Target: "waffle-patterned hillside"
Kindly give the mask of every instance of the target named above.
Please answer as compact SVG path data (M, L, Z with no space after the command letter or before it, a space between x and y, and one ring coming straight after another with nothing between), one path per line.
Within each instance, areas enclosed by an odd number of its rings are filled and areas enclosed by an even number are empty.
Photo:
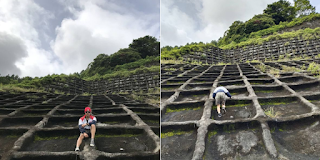
M310 63L314 62L319 64L319 60L302 60L300 61L247 63L230 65L219 65L205 66L186 64L163 64L161 76L161 154L162 160L175 160L179 159L194 160L204 159L213 160L244 159L249 160L290 159L319 159L320 155L320 115L320 80L304 70ZM221 85L230 91L232 98L226 100L226 113L219 119L212 94L216 87ZM288 67L295 71L289 73Z
M83 96L73 95L61 95L29 92L18 94L0 93L0 159L21 160L60 159L58 160L81 159L95 160L110 159L134 159L138 160L151 159L159 159L160 154L159 123L159 108L153 105L136 102L122 96L116 95ZM90 140L85 140L80 147L80 152L74 152L77 139L79 137L78 120L84 114L83 111L86 106L90 106L98 121L96 125L97 129L95 140L95 147L89 147Z

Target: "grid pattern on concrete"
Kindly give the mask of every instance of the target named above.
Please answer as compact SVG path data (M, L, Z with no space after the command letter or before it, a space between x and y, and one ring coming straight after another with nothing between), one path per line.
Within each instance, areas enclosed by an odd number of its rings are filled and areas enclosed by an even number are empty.
M194 61L211 64L218 64L219 62L230 63L244 63L248 61L258 60L261 61L269 60L271 61L275 61L282 58L287 58L300 57L304 58L309 57L313 59L319 54L320 48L320 39L316 38L311 40L305 40L296 38L294 39L283 39L266 42L262 44L250 45L245 47L233 49L229 49L211 48L205 51L201 52L195 52L191 54L184 55L184 61L188 62L192 62ZM313 36L316 37L316 35Z
M258 63L252 63L218 66L170 65L165 65L167 69L162 71L168 76L162 77L161 89L161 156L163 160L176 159L191 159L195 160L206 159L301 159L317 159L320 155L320 143L316 135L320 134L319 124L320 120L320 80L301 70L304 65L308 65L312 60L301 61ZM214 89L220 85L225 86L233 96L226 101L227 111L221 118L218 117L212 94ZM267 70L272 69L276 70L276 65L280 65L279 74L275 75L263 72L256 66L266 66ZM298 68L302 72L283 72L282 66ZM180 72L175 73L176 69Z
M67 94L81 94L85 93L96 94L110 94L116 92L116 93L120 92L147 91L153 88L159 87L159 72L152 72L152 73L132 75L128 77L114 78L107 80L87 81L77 78L70 78L66 80L54 79L45 85L46 91L51 92L59 91Z
M134 101L119 95L101 95L95 96L61 95L41 93L24 93L18 94L0 93L0 144L0 159L10 159L14 160L23 159L81 159L96 160L105 159L159 159L160 149L160 141L159 137L160 131L160 125L159 108L151 105ZM95 140L95 147L89 147L90 139L84 140L80 147L80 152L74 151L77 140L79 136L78 121L80 117L84 115L84 108L89 105L98 121L96 125L97 129Z

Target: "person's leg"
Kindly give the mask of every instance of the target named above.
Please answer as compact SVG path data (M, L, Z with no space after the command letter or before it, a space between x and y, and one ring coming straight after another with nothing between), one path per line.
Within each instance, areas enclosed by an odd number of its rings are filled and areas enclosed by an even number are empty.
M220 113L220 98L219 91L216 95L215 99L215 103L217 106L217 111L219 115Z
M95 124L92 124L91 127L91 138L94 139L96 131L96 127Z
M226 100L226 95L225 95L221 102L222 106L222 109L225 115L226 111L225 106L226 108L225 104Z
M95 124L92 124L91 127L90 132L91 130L91 139L90 146L95 146L94 141L95 134L96 132L96 128Z
M85 137L83 133L80 133L80 135L77 141L76 148L77 149L79 149L80 144L81 146L82 141L84 138Z
M219 115L220 113L220 104L217 105L217 111Z

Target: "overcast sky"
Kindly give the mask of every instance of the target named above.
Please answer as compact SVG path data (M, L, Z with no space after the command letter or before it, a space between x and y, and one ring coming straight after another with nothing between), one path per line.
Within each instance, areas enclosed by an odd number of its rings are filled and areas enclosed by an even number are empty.
M15 74L21 76L43 76L54 73L58 74L63 73L67 74L77 72L81 72L99 53L111 54L117 51L121 48L126 48L133 40L146 35L150 35L159 39L160 33L160 0L53 0L0 0L0 72L1 76Z
M210 42L213 40L218 40L235 20L239 20L245 22L257 14L262 14L267 5L277 1L278 0L161 0L161 46L176 46L184 45L191 42ZM311 4L316 7L316 13L320 11L320 0L310 0ZM293 0L289 0L293 6Z

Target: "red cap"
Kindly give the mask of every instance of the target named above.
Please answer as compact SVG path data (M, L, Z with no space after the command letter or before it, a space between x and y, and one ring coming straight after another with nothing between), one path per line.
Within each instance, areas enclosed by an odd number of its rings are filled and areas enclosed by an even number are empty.
M91 108L90 107L86 107L84 111L85 114L87 112L85 111L90 111L91 113Z

